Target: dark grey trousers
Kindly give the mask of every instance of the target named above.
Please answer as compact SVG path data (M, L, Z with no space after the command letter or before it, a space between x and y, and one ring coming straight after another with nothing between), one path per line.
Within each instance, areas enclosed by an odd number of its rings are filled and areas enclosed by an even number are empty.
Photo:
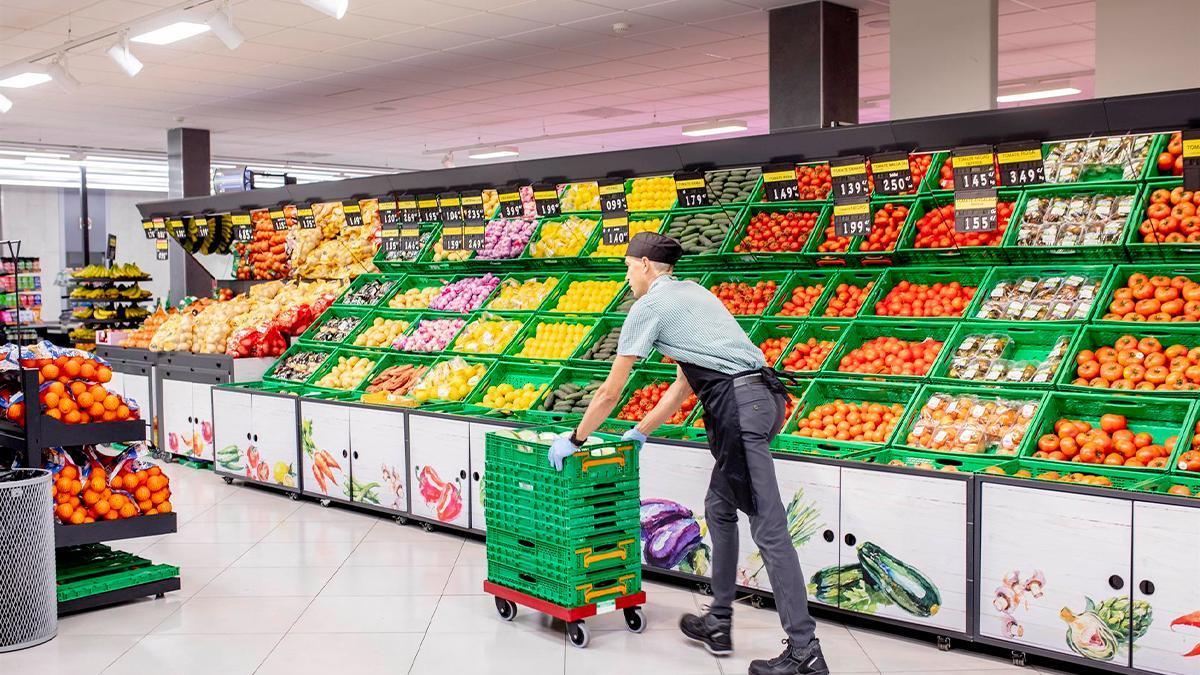
M806 646L815 637L815 623L808 612L805 579L788 530L786 510L779 491L769 444L782 427L785 410L780 400L763 384L755 383L735 387L735 394L739 407L740 423L757 514L749 517L752 538L761 552L783 628L796 647ZM706 518L713 545L712 572L713 603L711 611L718 615L730 615L735 597L739 542L736 506L711 486L705 499Z

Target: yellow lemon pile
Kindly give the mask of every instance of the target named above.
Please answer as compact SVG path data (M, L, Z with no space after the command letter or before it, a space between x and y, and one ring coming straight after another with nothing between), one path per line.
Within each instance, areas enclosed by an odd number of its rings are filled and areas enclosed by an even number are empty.
M337 361L331 369L314 384L319 387L348 390L356 387L369 373L375 364L373 360L363 357L353 356L349 357L339 356Z
M431 287L416 289L418 288L409 289L402 293L398 293L392 297L388 304L389 308L402 309L419 309L428 308L431 301L439 295L443 288L435 286Z
M591 313L603 312L623 286L623 282L616 280L582 280L571 282L566 292L559 298L556 307L551 311L558 312Z
M525 410L531 408L540 398L547 388L546 384L535 386L531 382L517 388L507 382L489 387L480 404L487 408L510 410Z
M600 211L600 203L597 182L585 182L583 183L574 183L564 186L560 194L560 207L563 212L592 211Z
M661 225L662 221L661 217L643 220L631 220L629 223L629 234L630 238L641 232L657 232ZM613 245L607 245L601 240L596 249L591 255L591 257L624 257L627 251L628 243Z
M483 364L470 364L460 357L456 357L450 360L439 363L414 387L410 394L417 402L422 403L432 400L459 401L464 399L485 374L486 369Z
M667 210L676 202L676 191L674 178L670 176L659 176L661 177L640 178L634 179L627 197L627 204L629 211L640 211Z
M452 351L493 354L502 352L515 336L522 326L522 322L513 320L491 319L479 319L468 324L458 336L452 346Z
M548 277L542 280L531 278L521 282L512 279L508 279L501 283L498 293L488 305L486 309L495 310L502 310L531 311L537 309L555 286L558 280L554 277Z
M571 216L561 221L546 221L542 226L538 239L529 249L531 257L538 258L561 257L577 257L598 224L598 220L585 219L575 216Z
M388 319L381 317L375 317L370 326L361 332L354 340L355 346L372 347L389 347L397 337L403 333L411 325L408 321L397 319Z
M543 322L537 325L534 336L527 339L524 343L518 357L525 358L563 359L569 358L576 350L591 329L591 325L583 324Z

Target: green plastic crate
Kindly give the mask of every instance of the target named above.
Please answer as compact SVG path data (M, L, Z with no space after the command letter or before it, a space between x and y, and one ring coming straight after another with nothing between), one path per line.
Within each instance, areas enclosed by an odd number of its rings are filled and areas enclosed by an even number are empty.
M575 543L563 544L545 540L539 537L529 537L502 530L489 529L487 537L488 554L497 553L502 561L506 558L528 562L528 569L546 568L563 573L576 574L617 567L641 566L639 533L636 529L628 534L604 535Z
M1185 498L1195 498L1200 497L1200 478L1187 475L1169 475L1150 480L1134 487L1136 491L1162 495L1175 494L1169 491L1179 486L1188 489L1189 495L1176 495Z
M916 453L939 457L989 457L1010 460L1018 458L1024 447L1024 440L1040 426L1046 393L1032 390L995 386L984 387L957 385L927 384L915 394L891 446L905 453ZM979 453L940 450L909 442L909 437L920 418L922 410L934 395L944 398L949 397L966 402L969 397L974 398L979 406L986 408L1006 402L1009 408L1031 407L1026 409L1024 415L1030 420L1023 430L1013 426L985 429L983 424L975 425L990 436L988 446ZM930 429L935 432L941 429L941 425L933 424ZM1014 419L1020 419L1022 414L1014 410ZM946 428L947 432L954 433L954 428Z
M746 207L738 206L723 207L718 206L696 209L672 209L661 232L679 240L684 247L684 255L679 262L678 268L684 270L719 264L723 259L723 253L742 218ZM690 230L687 229L689 222L694 219L710 220L709 226L698 225ZM702 236L704 228L710 233ZM728 219L728 225L723 224Z
M592 333L586 338L585 343L570 362L570 364L585 367L596 367L605 368L615 360L615 350L613 359L600 360L589 354L598 341L614 332L618 336L625 320L625 316L604 316L597 321Z
M1121 490L1137 491L1155 474L1147 474L1141 470L1124 470L1102 465L1089 465L1029 459L1020 459L1001 463L998 468L1007 476L1054 484L1060 482L1050 477L1056 475L1083 474L1094 477L1107 479L1110 484L1104 485L1089 483L1068 482L1068 484L1078 484L1093 487Z
M600 229L600 215L596 213L576 213L547 218L541 218L529 242L519 259L548 269L578 264L578 259L589 241L596 231ZM539 257L534 255L535 246L542 238L547 223L556 222L565 222L572 218L577 218L591 223L590 228L586 232L578 252L571 254L556 251L552 256Z
M924 178L918 186L917 195L926 195L932 193L947 193L952 192L952 188L942 188L940 184L940 173L941 169L951 157L951 153L947 151L938 151L940 152L927 153L932 155L931 162ZM911 153L914 155L922 153Z
M444 351L448 353L463 355L480 355L497 357L507 352L522 331L526 323L532 319L530 314L526 313L493 312L489 311L476 311L467 316L467 322ZM494 344L488 347L492 351L472 351L465 349L465 345L459 345L458 341L474 323L480 323L487 321L505 321L516 322L518 326L510 339L500 344ZM426 315L427 318L435 315Z
M457 284L469 280L481 280L486 277L490 276L499 279L498 275L493 271L479 271L477 272L460 274L455 276L452 280L449 285ZM473 312L487 305L496 293L499 283L497 283L490 292L475 308L468 310ZM433 309L432 306L424 311L430 312L441 313L447 315L461 316L463 312L448 310ZM437 299L433 298L430 303Z
M556 275L542 272L529 272L527 273L511 273L504 275L500 284L484 306L483 310L511 313L530 313L545 309L545 303L553 296L566 276L561 273ZM504 287L510 285L519 285L531 280L543 282L551 278L557 279L555 285L545 291L541 302L536 306L523 309L514 309L502 308L495 306Z
M833 270L802 270L793 273L779 289L765 313L765 317L802 320L810 316L815 316L822 308L822 304L833 292L834 285L833 281L838 272ZM791 301L794 291L801 287L810 288L818 285L823 286L812 306L806 314L786 315L780 313L784 311L784 305Z
M810 339L815 339L818 343L826 341L832 342L829 352L822 363L822 367L828 363L830 357L845 333L850 324L841 323L834 321L823 321L816 319L812 319L802 324L795 334L792 340L785 349L777 367L790 373L802 376L810 376L815 375L821 371L821 367L813 369L790 370L783 364L788 357L800 344L805 343Z
M435 259L438 244L444 246L444 233L440 225L437 232L431 239L433 239L428 245L423 247L421 257L417 260L426 271L448 271L462 269L468 261L473 263L477 262L475 251L463 250L445 253L463 258L459 260L444 259L440 261Z
M859 454L848 459L880 465L899 466L930 471L954 473L979 473L1000 465L1009 458L1000 458L993 456L953 455L941 455L890 448L877 452Z
M365 308L333 305L328 308L312 322L309 326L298 338L301 343L310 344L339 346L345 344L348 339L360 329L370 313L369 309ZM344 319L354 317L358 321L343 338L330 340L317 339L317 335L321 332L326 323L340 319Z
M1033 321L1060 323L1083 323L1098 315L1106 304L1102 295L1109 282L1112 266L1108 265L1030 265L1021 266L996 267L991 270L976 296L976 301L969 319L978 321L1007 323ZM1056 319L1049 316L1026 320L1019 317L1008 316L1008 309L1003 310L1006 315L1001 318L992 318L984 309L994 292L997 302L1003 306L1017 298L1012 292L996 289L1002 282L1016 282L1023 279L1043 280L1053 277L1066 277L1070 276L1084 277L1090 283L1096 284L1095 296L1091 300L1090 308L1076 310L1070 305L1063 306L1071 311L1069 318ZM1085 311L1080 315L1077 311Z
M576 413L553 410L554 405L565 401L565 399L559 399L558 395L552 400L549 395L564 385L573 385L581 389L593 383L602 383L608 375L608 370L603 368L573 367L562 367L550 382L547 394L540 401L535 411L553 414L557 412L565 417L581 415L582 410ZM587 398L587 394L581 394L575 402Z
M947 322L954 322L973 315L981 297L978 287L982 285L990 270L984 267L966 267L949 269L928 267L912 267L908 268L888 268L875 284L870 294L863 302L857 317L896 321ZM911 284L931 285L937 283L948 284L956 281L965 287L976 287L977 291L970 302L968 302L960 316L919 317L878 315L875 311L876 302L881 302L896 285L903 281L907 281Z
M1135 219L1137 198L1141 185L1136 182L1110 182L1106 183L1081 183L1028 188L1014 210L1013 219L1006 232L1003 245L1010 260L1015 263L1029 263L1052 262L1057 265L1105 262L1124 262L1129 259L1123 243L1127 237L1128 227L1136 228L1141 219ZM1041 245L1019 244L1019 238L1026 211L1035 198L1071 197L1076 195L1086 196L1101 195L1123 196L1128 195L1134 197L1130 212L1124 219L1120 236L1110 243L1095 245Z
M559 582L544 575L523 571L501 564L489 564L488 579L493 583L543 599L562 607L570 608L581 607L609 601L641 591L641 570L612 572L605 570L599 570L587 576L586 580L571 584Z
M882 277L883 272L875 270L863 270L844 270L837 272L831 281L829 292L819 300L817 305L813 309L812 318L822 320L851 320L860 315L866 306L871 293ZM850 316L841 316L841 310L832 306L837 300L837 290L843 284L860 289L866 289L862 297L862 303L856 312Z
M487 474L487 506L501 513L529 516L536 522L539 517L545 520L539 527L547 531L558 530L559 526L606 527L611 523L635 516L639 507L636 477L567 485L558 485L541 479L541 469L494 459L484 463ZM636 465L625 464L625 472L636 475ZM550 464L544 455L539 459L547 468Z
M569 485L579 483L608 482L637 476L637 459L639 452L637 444L629 441L622 441L619 436L598 432L592 435L600 439L599 443L585 445L579 452L564 460L562 472L556 471L546 461L551 441L527 440L506 432L491 432L486 435L485 448L485 461L498 461L513 464L521 464L538 471L538 477L543 485ZM556 434L574 430L564 425L548 425L529 430L536 433L552 432Z
M969 386L1001 386L1045 390L1052 389L1063 373L1073 371L1075 349L1073 345L1082 327L1070 324L1039 322L992 322L969 321L957 324L942 350L942 356L930 374L929 381L933 383ZM988 380L957 378L949 374L955 364L956 352L969 336L1000 336L1009 339L1000 358L1014 362L1026 361L1041 364L1046 362L1053 348L1060 339L1066 339L1066 352L1058 366L1045 379L1035 373L1036 381L1012 381L1005 379ZM982 370L981 377L987 374L988 370Z
M762 316L769 310L779 294L788 286L791 273L785 269L776 271L752 272L715 272L704 276L703 285L711 291L718 285L722 283L743 283L752 287L757 283L774 281L776 285L775 293L768 301L762 312L757 314L738 314L734 316L743 317L748 316L755 317Z
M1124 245L1131 259L1136 262L1167 263L1184 263L1200 259L1200 242L1166 243L1144 243L1140 229L1143 223L1150 223L1147 212L1153 194L1158 190L1170 191L1182 185L1182 177L1165 177L1149 180L1139 195L1131 217L1131 225L1128 229Z
M372 380L380 375L389 368L402 365L431 366L438 359L431 355L419 355L414 353L390 351L383 355L361 385L361 394L366 394L365 390L370 384Z
M415 252L405 254L398 251L389 255L381 246L373 260L374 264L381 272L391 275L408 272L416 269L418 261L422 260L439 236L440 226L432 223L421 223L418 227L422 241L420 246Z
M568 274L558 282L548 298L544 302L541 309L542 314L558 314L569 313L564 310L557 309L559 303L564 295L568 293L572 283L591 281L602 281L619 282L621 286L609 301L601 310L593 312L568 312L572 314L603 314L616 304L627 288L624 273L609 273L589 272L587 273L574 273Z
M723 253L725 257L735 262L746 263L761 263L770 262L785 265L811 265L812 257L809 251L810 245L829 223L831 208L827 202L777 202L753 204L746 207L740 214L732 235L728 239ZM742 252L736 250L746 235L750 222L757 213L790 213L799 212L816 214L816 222L796 251L776 252L764 251L752 252L748 251Z
M369 308L379 306L385 306L384 302L392 293L397 281L389 276L381 274L361 274L352 281L344 292L335 300L335 305L348 307ZM393 287L384 291L377 302L360 303L352 302L352 296L369 283L380 283L389 284Z
M382 357L380 354L365 350L340 347L309 377L305 384L308 388L336 392L360 392L367 384L372 373L378 365ZM344 388L321 386L316 383L336 366L339 358L357 357L369 359L372 363L366 374L354 387Z
M410 275L400 278L391 292L379 304L379 308L396 309L406 309L410 311L426 311L428 307L412 308L397 308L392 306L392 302L395 297L414 289L443 288L456 278L453 274L440 275Z
M796 334L805 324L803 319L780 320L772 319L758 321L746 332L752 343L761 347L762 343L769 339L784 338L783 348L778 359L768 359L768 366L776 367L786 354L786 349L792 342Z
M953 193L945 192L938 194L919 198L913 202L896 247L898 259L909 265L950 265L1001 264L1010 260L1002 246L1003 235L991 246L959 246L956 240L951 247L937 248L916 248L917 224L932 208L954 203ZM1014 189L1002 189L997 191L998 203L1009 203L1016 207L1021 191ZM957 240L958 236L952 223L945 223L949 235Z
M429 351L419 351L403 349L397 347L393 348L404 353L421 354L437 354L442 352L449 348L453 344L459 333L465 325L466 318L462 315L458 314L423 311L418 316L412 323L405 335L410 336L415 334L424 322L443 321L452 321L457 320L465 322L451 336L445 347L441 349Z
M926 373L909 375L885 373L858 373L838 370L839 364L846 355L871 340L881 337L894 337L908 342L919 343L927 339L932 339L944 342L949 338L953 325L945 323L928 325L919 321L904 322L903 321L854 321L842 334L840 339L824 362L821 373L830 377L838 378L917 382L925 380L938 361L931 363ZM939 357L943 354L939 350Z
M841 457L868 450L881 448L891 443L902 425L903 413L892 431L879 443L805 437L794 434L798 420L805 417L813 408L840 399L852 403L871 402L887 405L899 404L907 408L917 389L916 385L904 383L880 382L828 379L817 379L810 383L789 419L784 423L783 431L772 441L772 448L779 452Z
M59 549L59 561L56 570L57 574L56 597L60 603L162 580L179 577L179 568L171 565L155 564L144 558L115 550L100 544Z
M1133 167L1129 175L1125 174L1123 168L1115 164L1109 166L1114 168L1101 169L1093 166L1072 180L1060 180L1060 176L1056 175L1051 164L1046 166L1046 183L1063 185L1088 184L1118 180L1144 180L1150 176L1151 169L1155 166L1157 154L1164 148L1167 138L1167 134L1129 134L1133 136L1144 135L1151 137L1142 166ZM1053 146L1070 141L1064 140L1043 143L1043 162L1049 159ZM1114 134L1106 138L1119 138L1120 134ZM1087 141L1096 139L1069 139Z
M568 204L563 202L563 198L572 186L581 185L590 185L594 191L598 191L597 181L594 180L590 181L574 181L558 184L555 189L558 195L560 206L560 211L565 214L585 214L598 215L600 208L600 204L597 198L595 202L576 205L569 205L573 208L567 208Z
M623 267L624 255L601 255L598 250L603 242L603 218L602 226L596 229L581 253L580 257L582 262L589 266L610 268ZM629 215L628 222L631 228L630 236L634 236L633 224L657 219L659 221L656 227L648 231L660 233L668 220L668 211L659 212L637 212Z
M420 317L420 312L409 310L376 309L369 312L365 318L353 332L349 335L343 343L347 346L373 351L387 352L392 350L391 345L375 347L355 344L356 342L366 331L372 327L375 320L380 319L387 321L399 320L410 324L398 336L405 335L412 327L414 321Z
M528 384L538 387L548 387L558 374L559 368L531 364L511 362L500 362L491 369L485 378L465 401L466 405L490 410L495 408L483 405L483 399L491 388L503 384L508 384L518 389ZM542 390L530 407L536 407L548 390ZM514 408L504 408L508 410L518 410Z
M425 374L422 379L428 377L440 364L450 361L455 358L460 358L468 364L473 365L481 364L485 366L484 374L467 392L461 400L451 400L432 398L420 402L420 406L424 408L431 408L448 404L458 404L444 409L448 411L452 410L459 411L464 400L469 400L483 382L487 381L487 373L496 366L497 360L492 358L476 357L445 357L436 359L430 367L430 371Z
M833 233L827 229L832 223L833 207L831 207L823 229L810 238L805 250L816 266L888 266L898 259L897 253L899 241L904 232L906 218L901 223L894 239L884 251L872 251L862 250L869 237L849 237L848 248L844 251L821 252L819 248ZM889 204L911 210L914 200L912 196L878 196L872 198L869 203L873 218Z
M677 201L673 178L673 174L659 174L655 175L640 176L626 179L624 183L624 190L628 205L629 197L633 192L634 181L656 178L666 177L671 178L671 200L669 205L658 204L654 209L633 209L631 204L629 204L629 213L635 213L639 214L657 212L665 212L670 210L677 205Z
M336 351L336 347L330 346L297 343L292 345L264 372L262 379L276 384L297 385L304 385L308 378L304 381L284 379L275 374L282 363L295 354L303 352L318 352L326 355L326 359ZM317 370L318 372L324 365L324 360Z
M557 314L542 314L532 317L525 326L510 343L504 354L507 358L533 362L542 362L561 365L565 361L581 354L588 342L588 338L595 329L598 319L597 315L579 314ZM543 324L563 324L563 323L583 325L588 329L569 355L561 358L522 356L522 352L527 341L536 336L538 327Z
M1124 393L1125 391L1073 384L1078 375L1075 358L1083 350L1095 351L1103 347L1113 347L1118 339L1125 335L1131 335L1139 339L1150 337L1159 340L1164 349L1175 344L1181 344L1190 349L1200 346L1200 327L1194 324L1130 322L1130 325L1124 327L1111 324L1092 325L1083 327L1073 346L1069 359L1069 366L1058 373L1056 388L1063 391L1086 392ZM1200 398L1200 390L1161 389L1157 390L1135 390L1128 393L1149 397L1165 396L1172 397Z
M704 175L708 196L711 203L727 207L749 203L761 191L762 181L762 173L760 165L750 167L736 167L706 171ZM744 182L751 183L748 192L744 197L739 194L732 194L718 193L714 188L714 181L719 175L726 178L721 182L727 182L730 172L745 172Z
M1115 326L1127 326L1132 325L1157 327L1161 325L1174 324L1193 325L1197 322L1149 322L1130 322L1110 317L1110 306L1113 301L1116 290L1127 286L1129 278L1135 274L1143 274L1148 277L1161 276L1173 277L1183 276L1200 284L1200 260L1193 264L1165 264L1153 265L1139 264L1117 265L1109 279L1107 287L1100 295L1100 307L1093 316L1093 323Z
M1165 132L1157 136L1148 155L1147 165L1141 177L1148 182L1160 178L1173 177L1180 178L1169 173L1164 173L1160 171L1157 165L1157 159L1160 154L1167 151L1167 147L1174 133L1181 133L1179 132Z

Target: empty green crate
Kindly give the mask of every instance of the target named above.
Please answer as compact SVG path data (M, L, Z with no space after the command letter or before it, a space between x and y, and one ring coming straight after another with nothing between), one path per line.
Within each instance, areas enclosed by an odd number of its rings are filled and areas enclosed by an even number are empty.
M598 570L586 576L585 580L572 584L566 584L526 570L518 570L507 565L488 563L488 580L502 586L528 594L566 608L580 607L613 600L639 592L641 588L641 568L631 571L618 571Z
M1051 389L1064 373L1073 372L1075 351L1072 346L1082 327L1070 324L1039 322L991 322L970 321L957 324L944 345L941 358L930 373L929 381L940 384L984 386L992 385L1043 390ZM1060 340L1065 340L1064 352L1056 366L1042 365L1049 363L1050 354ZM1004 342L999 360L982 355L993 351ZM973 343L964 345L967 350L961 360L956 354L971 337ZM1034 365L1034 374L1025 380L1029 370L1022 366ZM978 373L973 377L963 377L971 372ZM998 379L982 379L992 375ZM998 342L987 344L990 339ZM1019 373L1023 379L1015 379Z
M557 434L574 430L558 424L526 430L520 436L514 432L492 432L487 434L485 446L485 458L516 464L521 464L538 471L539 479L547 484L569 485L578 482L607 482L637 476L639 450L637 444L609 434L593 434L601 442L586 445L576 454L564 460L562 472L556 471L546 461L551 444L550 440L525 440L532 434Z
M528 561L530 569L538 569L544 566L567 572L585 573L596 570L617 567L640 566L640 545L639 532L635 529L630 532L588 538L575 543L565 544L545 540L539 537L527 536L499 529L489 529L487 535L487 550L490 555L494 552L516 559Z

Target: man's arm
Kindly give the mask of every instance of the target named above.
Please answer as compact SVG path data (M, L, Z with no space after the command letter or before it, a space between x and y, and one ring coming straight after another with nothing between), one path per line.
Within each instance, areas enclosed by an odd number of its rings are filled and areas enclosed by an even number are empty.
M677 378L666 391L652 410L635 426L643 434L648 436L664 423L677 411L692 392L690 385L683 373L682 369L677 366Z
M605 381L595 392L575 433L577 439L584 440L600 426L609 415L619 400L635 361L637 357L630 355L616 356L609 374Z

